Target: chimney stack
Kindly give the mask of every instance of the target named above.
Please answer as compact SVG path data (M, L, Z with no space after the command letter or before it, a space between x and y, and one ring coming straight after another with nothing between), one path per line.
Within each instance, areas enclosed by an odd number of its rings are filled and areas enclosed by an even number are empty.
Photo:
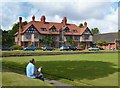
M22 24L23 26L22 21L22 17L19 17L19 30L23 31L22 30Z
M87 22L84 22L84 27L87 27Z
M33 16L32 19L32 21L35 21L35 16Z
M19 17L19 24L18 37L18 45L21 46L21 39L22 41L21 37L22 27L22 17Z
M19 22L22 23L22 17L19 17Z
M67 18L65 16L62 21L62 24L65 25L67 24Z
M44 17L46 16L42 16L41 18L41 22L44 23L45 23L46 18Z

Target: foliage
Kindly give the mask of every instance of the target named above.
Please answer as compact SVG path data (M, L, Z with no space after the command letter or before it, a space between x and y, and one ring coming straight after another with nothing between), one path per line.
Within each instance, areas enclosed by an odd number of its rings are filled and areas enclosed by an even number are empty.
M19 27L19 23L15 23L12 28L11 30L5 31L6 30L2 31L2 45L5 46L3 45L8 46L12 46L14 43L15 38L14 40L14 35L17 31L18 32ZM28 24L27 23L27 21L23 22L24 25Z
M85 46L86 45L80 44L80 48L84 48Z
M39 43L43 43L43 44L51 46L54 42L55 44L55 39L52 39L52 35L46 35L46 37L40 41L39 42Z
M27 46L33 46L33 44L31 43Z
M71 44L69 45L72 46L74 45L74 42L72 36L69 37L71 38L67 40L67 43Z
M84 27L82 23L80 23L79 26L81 28L83 28Z
M14 42L13 36L14 35L10 34L10 30L8 31L4 31L6 30L2 31L2 45L5 46L12 46Z
M19 22L18 22L14 24L11 31L10 30L10 34L14 35L17 31L18 33L19 26ZM23 25L26 25L27 23L27 21L25 21L24 20Z
M97 43L98 46L107 46L109 44L104 40L98 40Z
M91 30L93 34L99 34L100 32L98 28L94 28Z
M13 48L15 50L21 50L24 49L20 46L18 45L14 45L10 48Z

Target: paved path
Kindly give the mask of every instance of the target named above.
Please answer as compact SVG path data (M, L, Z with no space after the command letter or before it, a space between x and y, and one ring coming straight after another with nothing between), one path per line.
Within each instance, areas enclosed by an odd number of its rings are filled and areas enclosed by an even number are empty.
M59 81L47 79L45 79L45 82L52 84L56 86L70 86L70 88L74 85L67 84ZM74 88L76 88L75 86Z

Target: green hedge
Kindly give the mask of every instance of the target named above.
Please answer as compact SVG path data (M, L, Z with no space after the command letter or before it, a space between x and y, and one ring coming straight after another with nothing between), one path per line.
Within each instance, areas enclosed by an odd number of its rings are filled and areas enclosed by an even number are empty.
M23 48L22 47L17 45L14 45L10 48L13 48L15 50L22 50Z

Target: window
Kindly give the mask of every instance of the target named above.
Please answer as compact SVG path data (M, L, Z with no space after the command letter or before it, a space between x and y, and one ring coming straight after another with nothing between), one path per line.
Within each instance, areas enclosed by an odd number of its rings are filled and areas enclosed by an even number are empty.
M50 28L51 32L56 32L57 31L54 25Z
M64 30L64 32L70 32L69 28L67 26Z
M46 28L41 28L41 31L47 31Z
M66 40L67 40L71 39L71 36L66 36Z
M89 38L90 35L84 35L84 40L90 39Z
M79 36L74 36L74 40L79 40Z
M56 32L56 29L52 28L51 30L52 32Z
M78 31L74 29L73 32L76 33Z
M56 40L57 39L57 35L53 35L52 34L51 39Z
M36 39L38 38L38 34L36 33L34 36L35 40Z
M30 34L26 34L26 39L31 39L31 35Z

